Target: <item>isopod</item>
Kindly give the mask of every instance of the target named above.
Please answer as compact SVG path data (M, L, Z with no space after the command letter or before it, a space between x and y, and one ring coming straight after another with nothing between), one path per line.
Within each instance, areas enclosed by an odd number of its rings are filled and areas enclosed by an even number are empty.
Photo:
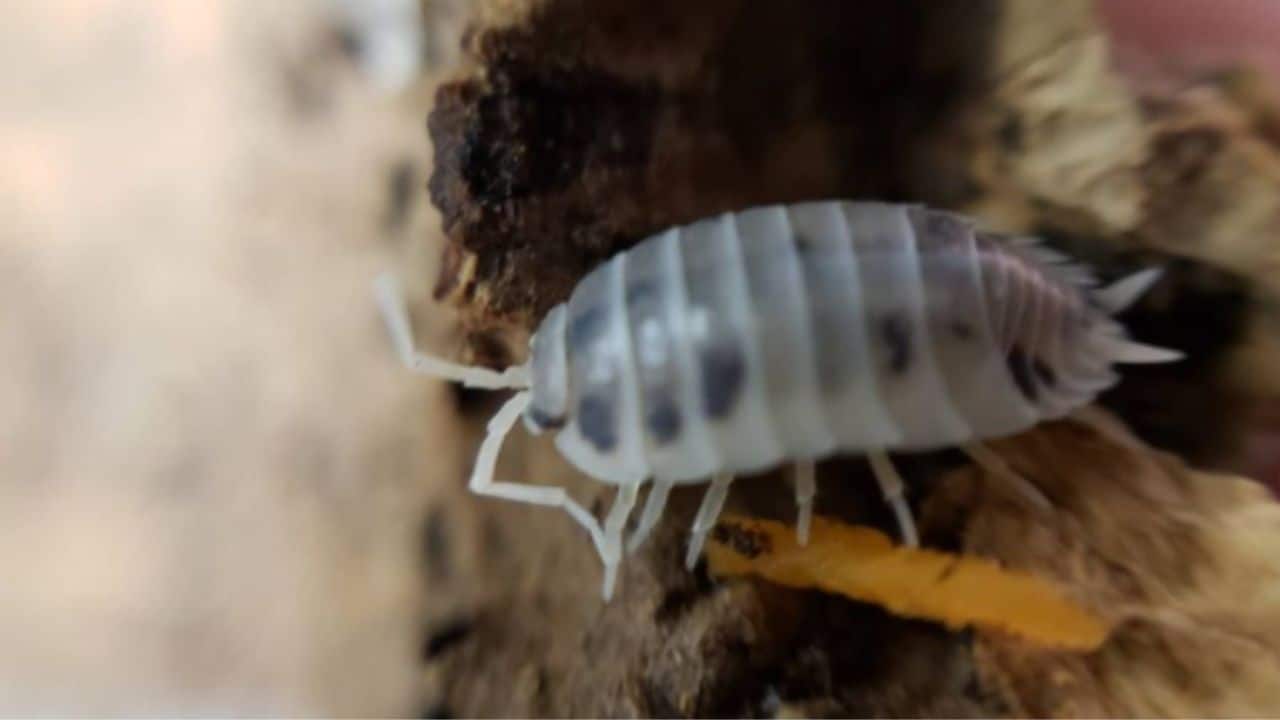
M587 530L604 565L603 596L610 599L624 548L622 535L643 483L652 481L645 505L625 548L632 552L653 531L673 486L710 481L694 522L685 562L692 569L726 499L733 477L793 463L799 541L806 542L815 495L814 463L836 453L865 453L906 544L918 542L901 480L886 452L919 451L955 446L989 469L1000 470L1000 459L979 441L1013 434L1081 407L1118 380L1112 364L1176 361L1180 352L1136 343L1111 315L1128 306L1158 279L1159 270L1147 269L1099 289L1088 269L1034 241L980 231L963 216L915 205L831 200L759 207L712 217L654 235L598 266L580 281L568 300L548 311L531 340L528 362L501 372L455 364L416 351L404 302L390 274L377 280L377 298L399 356L410 369L480 388L519 390L490 420L469 483L474 493L564 509ZM494 467L504 439L520 416L531 434L554 430L557 449L582 472L618 489L603 524L559 487L494 481Z

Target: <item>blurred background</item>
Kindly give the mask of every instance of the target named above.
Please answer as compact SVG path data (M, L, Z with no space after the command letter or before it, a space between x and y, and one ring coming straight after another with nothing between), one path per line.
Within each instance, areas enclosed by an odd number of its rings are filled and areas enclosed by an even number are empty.
M456 54L456 37L446 47L429 44L425 13L416 2L9 2L0 13L0 134L0 459L0 709L7 713L406 714L422 697L419 552L426 497L425 462L450 463L466 452L444 427L426 428L422 410L443 388L407 380L391 358L371 304L370 282L408 235L438 232L425 204L424 60Z
M427 617L445 617L483 587L432 596L425 555L445 553L455 565L477 562L465 549L443 550L440 522L469 537L485 532L451 509L472 502L459 487L475 445L475 427L456 421L456 396L441 384L410 377L393 360L370 299L370 281L381 268L403 266L414 298L427 296L443 244L440 221L425 192L432 152L425 125L436 83L458 69L466 0L315 0L311 2L62 0L5 3L0 16L0 494L0 714L433 714L434 680L422 661L429 638ZM1280 4L1267 0L1107 0L1099 4L1128 82L1151 86L1246 63L1273 83L1280 73ZM424 344L448 350L459 340L447 307L423 314ZM1276 444L1262 432L1247 463L1261 475L1273 472Z

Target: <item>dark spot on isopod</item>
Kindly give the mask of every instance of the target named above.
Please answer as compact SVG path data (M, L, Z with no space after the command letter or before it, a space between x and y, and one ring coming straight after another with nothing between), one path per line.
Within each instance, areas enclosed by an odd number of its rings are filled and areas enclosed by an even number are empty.
M604 306L593 306L571 318L567 332L567 342L570 348L581 348L603 332L608 313Z
M644 305L654 301L657 295L657 287L655 283L651 281L643 281L628 285L626 292L626 302L629 307L634 307L640 305Z
M557 414L549 413L535 406L531 406L528 412L530 421L536 426L543 429L557 429L562 428L565 424L567 419L564 414Z
M729 415L742 391L746 373L745 360L740 349L734 345L727 343L722 343L705 348L700 357L704 409L708 416L714 418L722 418Z
M813 250L813 241L806 235L802 233L796 233L793 239L794 244L798 252L802 254L809 252Z
M967 226L959 217L951 213L934 210L927 210L925 228L931 239L936 241L953 240L964 235Z
M1057 382L1056 374L1051 367L1037 357L1032 359L1032 369L1039 380L1049 387L1055 386Z
M601 452L607 452L616 446L618 439L616 406L611 396L597 392L584 395L579 401L577 422L583 437Z
M962 341L971 339L974 335L974 329L973 325L963 320L954 320L949 326L949 330L954 337Z
M887 347L889 355L889 367L894 373L901 374L907 371L911 361L911 341L908 322L907 318L895 313L883 316L879 322L879 329L881 337Z
M931 252L957 243L968 237L969 227L965 221L953 213L921 207L912 207L907 210L908 217L915 231L918 248L923 252Z
M1037 391L1028 359L1025 353L1018 346L1014 346L1007 357L1007 365L1011 374L1021 393L1030 400L1034 401L1037 397Z
M679 411L671 397L663 393L653 393L646 396L646 414L645 421L651 437L660 444L667 444L679 436L682 426L682 419Z

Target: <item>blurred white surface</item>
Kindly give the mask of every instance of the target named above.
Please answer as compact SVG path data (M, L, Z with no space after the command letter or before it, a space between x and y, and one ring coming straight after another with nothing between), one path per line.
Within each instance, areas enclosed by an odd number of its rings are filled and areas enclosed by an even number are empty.
M410 86L419 74L424 51L420 0L328 0L343 23L349 27L358 45L359 63L372 82L386 91L401 91Z
M388 350L370 300L369 281L388 261L384 225L388 168L426 153L421 112L404 112L358 75L331 41L321 3L71 1L6 4L0 25L0 438L0 714L406 714L417 709L420 590L417 563L424 456L443 466L457 458L448 429L427 430L415 418L439 386L407 383ZM397 39L375 63L383 87L406 84L406 50Z

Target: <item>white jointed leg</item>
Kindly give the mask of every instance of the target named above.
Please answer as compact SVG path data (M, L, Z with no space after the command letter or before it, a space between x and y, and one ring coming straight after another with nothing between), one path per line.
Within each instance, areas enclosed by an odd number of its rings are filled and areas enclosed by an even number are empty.
M904 544L911 547L918 546L918 536L910 509L905 499L905 483L885 452L872 450L868 452L868 459L886 502L890 505L894 512Z
M487 434L479 450L469 485L471 490L477 494L502 498L520 502L563 508L581 525L588 531L599 554L604 560L606 547L602 531L595 519L588 511L569 497L563 488L493 481L497 458L503 441L531 399L528 392L520 392L506 402L488 423Z
M414 371L461 383L465 386L486 389L523 388L529 385L528 369L523 366L512 367L500 373L486 368L464 366L421 353L415 348L407 307L398 283L392 274L384 273L375 280L375 291L376 299L398 355L406 367Z
M617 573L622 554L622 535L627 519L635 504L640 482L619 485L614 504L606 518L604 529L604 551L602 555L604 563L604 573L602 589L603 598L607 601L611 599L616 581Z
M626 549L629 554L635 552L651 533L662 516L673 482L655 479L652 484L643 510L636 528L628 539Z
M691 570L695 567L707 535L716 522L725 502L733 476L728 474L717 474L713 478L696 515L686 556L686 567Z
M1034 484L1012 469L999 455L983 444L974 442L960 447L973 461L987 472L1006 481L1009 485L1031 504L1041 509L1051 509L1054 505Z
M814 499L816 492L815 465L814 460L799 460L794 467L794 480L798 514L796 528L798 542L802 547L808 544Z

